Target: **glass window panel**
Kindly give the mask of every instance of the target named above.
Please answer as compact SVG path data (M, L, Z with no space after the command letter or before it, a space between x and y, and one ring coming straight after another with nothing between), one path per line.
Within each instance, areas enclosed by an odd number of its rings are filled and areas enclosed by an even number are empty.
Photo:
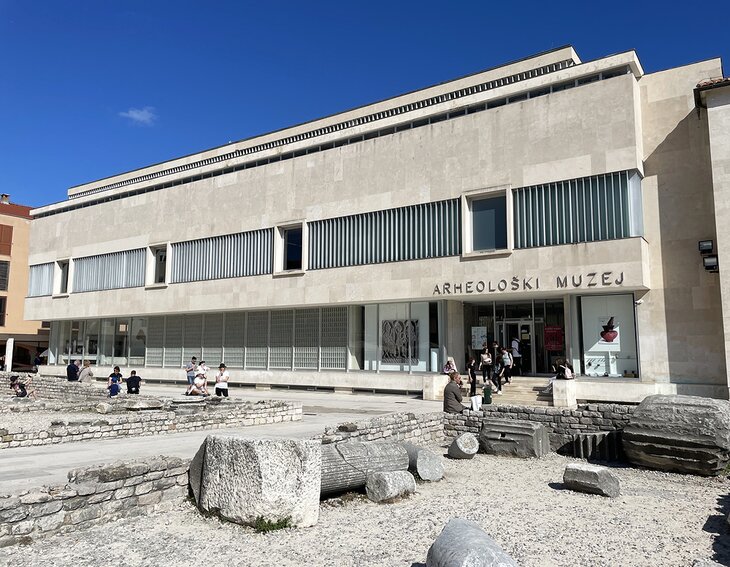
M284 270L300 270L302 266L302 228L298 227L284 230Z
M98 364L102 366L112 366L113 355L114 335L115 326L114 325L114 319L103 319L101 325L101 338L99 351L97 356Z
M506 208L506 196L499 196L486 199L480 199L472 201L473 246L474 251L483 250L492 250L503 249L507 247Z
M85 343L85 359L90 360L92 365L96 365L99 346L99 338L101 324L101 320L90 320L86 322Z
M129 333L130 331L129 326L130 322L128 318L122 318L116 320L114 343L114 357L113 364L120 366L128 366Z
M132 321L131 333L129 337L130 349L130 355L129 364L135 366L144 366L145 362L145 356L148 333L148 322L147 318L142 318L134 317Z

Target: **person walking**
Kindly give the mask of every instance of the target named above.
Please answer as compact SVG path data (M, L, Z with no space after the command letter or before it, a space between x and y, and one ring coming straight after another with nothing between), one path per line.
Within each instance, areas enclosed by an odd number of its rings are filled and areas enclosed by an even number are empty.
M522 376L522 355L520 351L521 346L521 342L518 337L513 337L511 344L511 354L513 361L513 374Z
M510 352L512 350L502 347L503 372L503 376L505 380L505 383L511 383L512 369L514 362Z
M484 387L486 387L491 384L494 366L494 362L486 342L484 343L483 348L480 354L480 369L482 373Z
M494 360L493 372L492 377L492 382L496 388L495 392L500 395L502 395L502 378L504 374L504 363L501 354Z
M467 371L469 376L470 390L470 397L476 396L477 382L477 374L476 372L477 368L477 364L474 358L470 356L467 366Z

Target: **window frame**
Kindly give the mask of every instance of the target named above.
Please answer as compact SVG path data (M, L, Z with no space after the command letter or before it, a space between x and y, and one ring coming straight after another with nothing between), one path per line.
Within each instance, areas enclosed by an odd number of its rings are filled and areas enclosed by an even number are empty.
M293 276L302 275L307 271L308 265L308 235L307 222L303 219L299 219L277 224L274 235L274 257L273 276ZM298 269L286 269L286 233L294 229L301 229L301 244L302 248L301 267Z
M513 221L513 210L512 187L509 183L505 185L493 186L464 192L461 196L462 202L462 216L461 220L462 228L462 258L478 258L494 256L508 256L512 254L514 246ZM506 248L490 250L475 250L473 234L473 203L477 201L505 196L505 208Z

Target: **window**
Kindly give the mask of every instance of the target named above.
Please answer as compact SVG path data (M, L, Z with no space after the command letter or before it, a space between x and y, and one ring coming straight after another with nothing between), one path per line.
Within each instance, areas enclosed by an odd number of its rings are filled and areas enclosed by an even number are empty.
M0 261L0 291L8 291L10 262L6 261Z
M483 251L507 249L506 200L505 195L492 197L476 199L471 202L472 222L472 243L473 251Z
M166 271L167 249L166 245L161 247L153 247L151 251L154 258L154 267L153 271L154 277L153 284L166 283Z
M5 297L0 297L0 327L4 327L6 324L6 316L7 298Z
M59 293L63 294L68 293L69 269L69 260L58 261L58 268L60 272L59 285Z
M13 228L14 227L6 225L0 225L0 254L5 255L11 255Z
M302 226L295 228L291 228L283 230L284 250L284 270L302 270Z

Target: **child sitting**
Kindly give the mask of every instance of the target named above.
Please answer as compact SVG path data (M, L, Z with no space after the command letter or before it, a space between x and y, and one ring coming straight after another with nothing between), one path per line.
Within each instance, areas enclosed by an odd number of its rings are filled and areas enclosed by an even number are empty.
M27 390L28 387L32 385L32 378L27 378L25 383L20 382L19 377L20 376L14 375L10 377L10 386L16 396L21 398L25 397L29 397L36 400L35 389Z
M114 366L114 371L109 377L107 389L109 390L109 398L114 397L119 394L121 389L122 375L118 366Z

